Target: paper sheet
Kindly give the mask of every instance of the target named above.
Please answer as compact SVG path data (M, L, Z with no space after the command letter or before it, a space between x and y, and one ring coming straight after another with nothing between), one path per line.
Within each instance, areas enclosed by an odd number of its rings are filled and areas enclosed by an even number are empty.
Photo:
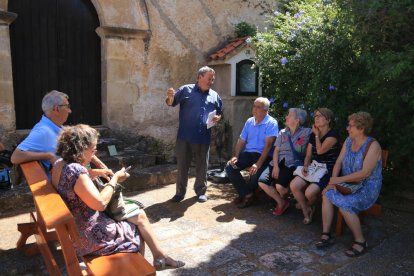
M215 125L215 122L214 124L213 120L216 115L216 110L213 111L208 114L207 123L206 121L207 125L207 129L208 129Z

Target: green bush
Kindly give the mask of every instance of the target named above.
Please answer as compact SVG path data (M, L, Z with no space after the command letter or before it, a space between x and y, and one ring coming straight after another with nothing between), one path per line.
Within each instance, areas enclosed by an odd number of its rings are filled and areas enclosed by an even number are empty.
M235 31L236 37L244 37L248 36L252 37L256 35L257 32L256 27L247 23L243 21L244 22L237 23L235 26Z
M409 158L410 152L414 152L414 143L410 143L414 137L414 81L413 77L414 67L414 28L412 22L414 18L414 1L381 1L340 0L336 1L307 0L303 1L285 1L269 20L271 26L266 32L258 33L253 41L257 50L257 63L260 69L260 76L265 96L275 99L270 112L282 123L289 107L302 107L311 114L316 107L330 107L335 113L336 128L341 131L343 139L347 136L345 128L348 115L359 110L369 111L373 116L375 121L373 136L377 138L383 147L390 150L390 161L392 169L385 174L385 185L405 186L414 182L414 162Z

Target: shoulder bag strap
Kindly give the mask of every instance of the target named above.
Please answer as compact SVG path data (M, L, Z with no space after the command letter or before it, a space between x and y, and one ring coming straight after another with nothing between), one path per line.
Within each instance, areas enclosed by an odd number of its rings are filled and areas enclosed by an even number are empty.
M370 147L373 141L374 143L375 139L373 137L368 143L368 144L364 152L363 156L363 160L364 160Z
M295 159L300 160L301 158L299 152L296 151L293 145L293 143L291 139L291 137L292 136L288 135L288 138L291 149L295 158Z

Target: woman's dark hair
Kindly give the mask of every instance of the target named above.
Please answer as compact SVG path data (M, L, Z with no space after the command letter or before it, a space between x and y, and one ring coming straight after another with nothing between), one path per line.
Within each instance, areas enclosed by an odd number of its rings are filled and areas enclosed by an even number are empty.
M64 127L59 136L58 141L56 154L64 159L63 160L69 163L75 162L78 163L82 163L84 157L83 155L84 151L91 147L92 145L96 144L98 140L99 134L96 130L87 125L81 124L76 125Z
M321 108L317 108L314 112L315 115L318 111L325 119L329 121L329 127L332 127L333 119L334 119L334 115L332 111L328 108L320 107Z

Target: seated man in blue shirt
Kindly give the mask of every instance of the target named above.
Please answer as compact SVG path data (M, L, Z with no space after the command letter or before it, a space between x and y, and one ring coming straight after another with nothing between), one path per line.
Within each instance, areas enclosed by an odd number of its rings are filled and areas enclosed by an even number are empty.
M207 187L207 172L211 135L211 129L207 127L207 120L210 113L215 111L217 113L212 120L213 124L217 123L221 119L222 109L222 102L217 92L211 89L211 87L215 79L215 71L209 67L205 66L199 69L197 77L197 83L185 85L181 87L176 91L170 87L167 91L166 105L171 106L180 105L179 118L179 126L176 143L177 175L176 193L171 200L173 202L179 202L183 200L186 193L189 167L191 162L192 156L194 153L196 166L196 177L194 189L200 203L207 201L206 191Z
M36 160L40 160L48 175L50 175L49 170L58 157L55 155L57 143L57 139L63 125L71 112L68 95L59 91L53 90L45 95L42 100L42 109L44 114L39 122L34 127L29 134L17 147L11 157L12 164L18 164ZM99 169L90 171L91 177L101 176L105 177L113 174L95 155L92 161Z
M276 120L268 114L270 103L267 98L259 97L254 101L252 113L253 117L249 118L246 122L239 138L236 144L233 157L229 160L225 170L231 182L237 191L239 195L234 201L240 209L250 206L254 200L254 192L258 185L258 178L271 160L271 152L272 146L278 133L278 124ZM240 171L249 167L250 178L247 184L240 172Z

